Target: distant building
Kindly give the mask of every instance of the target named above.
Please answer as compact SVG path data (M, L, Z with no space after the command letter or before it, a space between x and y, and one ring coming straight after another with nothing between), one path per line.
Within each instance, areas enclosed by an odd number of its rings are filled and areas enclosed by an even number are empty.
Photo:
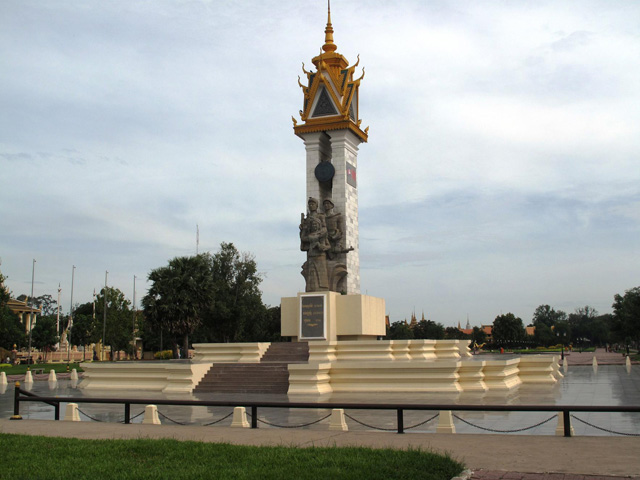
M30 306L27 304L27 300L22 301L14 299L9 299L7 305L10 310L19 317L20 321L24 326L27 333L35 326L37 320L37 316L41 311L41 309Z

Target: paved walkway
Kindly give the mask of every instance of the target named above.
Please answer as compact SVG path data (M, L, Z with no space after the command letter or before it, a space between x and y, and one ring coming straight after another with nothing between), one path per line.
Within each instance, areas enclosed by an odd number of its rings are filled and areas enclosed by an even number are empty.
M557 473L523 473L489 470L474 471L469 480L609 480L625 478L632 478L636 479L640 477L626 477L612 476L590 475L581 475Z
M207 442L222 442L234 444L267 446L280 445L304 447L315 446L366 446L376 448L421 448L449 454L475 472L471 478L486 480L494 479L529 480L547 479L572 480L583 478L587 475L629 477L640 480L640 437L583 437L527 436L414 433L400 435L395 433L362 431L345 432L324 430L256 429L217 427L101 423L85 422L70 422L47 420L30 420L12 421L0 418L0 433L69 437L85 439L166 438ZM550 476L548 471L561 474Z
M624 365L626 361L626 356L620 353L608 352L603 348L598 348L595 353L593 352L581 352L577 350L565 353L569 366L576 365L592 365L594 354L599 365Z

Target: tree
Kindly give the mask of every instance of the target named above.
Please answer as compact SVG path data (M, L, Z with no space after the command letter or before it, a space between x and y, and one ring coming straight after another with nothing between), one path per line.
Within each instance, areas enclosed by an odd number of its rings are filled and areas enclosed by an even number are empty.
M57 307L58 309L57 301L53 299L51 295L46 294L39 297L34 298L34 302L41 310L41 316L53 316L57 315Z
M85 347L85 353L84 358L86 361L86 347L92 343L98 343L102 333L102 324L95 318L91 315L81 313L77 313L77 308L73 316L72 339L73 344L77 345L81 345Z
M100 337L102 337L102 330L104 319L104 314L105 296L107 303L107 312L105 337L103 340L103 348L106 344L111 346L111 352L126 350L129 344L132 340L132 312L130 308L130 302L125 296L123 292L116 288L112 287L104 287L97 296L95 301L96 313L96 320ZM74 333L72 328L72 341L74 341Z
M532 321L533 325L537 327L541 324L545 324L548 328L554 325L560 321L564 321L567 319L567 315L564 311L560 310L555 310L548 305L539 305L534 312Z
M625 291L624 295L615 294L614 298L614 302L612 306L614 311L613 316L613 328L615 333L620 340L626 343L630 340L637 343L640 342L640 287L636 287Z
M445 331L444 327L441 323L437 323L431 320L420 320L413 328L414 337L417 339L444 339L445 335Z
M534 340L536 344L542 346L547 347L551 345L555 345L557 343L557 339L551 327L555 328L555 325L550 326L545 322L541 322L536 323L534 335Z
M174 346L174 356L178 357L177 346L177 338L183 338L185 352L188 352L188 336L200 325L205 314L210 313L213 309L215 289L212 274L212 259L209 253L188 257L177 257L169 261L168 266L155 269L150 272L148 279L152 283L147 294L142 300L145 319L152 328L166 331L171 335Z
M562 321L554 325L552 329L556 344L566 345L571 341L572 335L572 327L569 321Z
M610 329L612 314L604 314L591 319L588 325L588 332L591 342L596 345L604 345L610 342L611 334Z
M148 277L152 284L147 295L143 298L144 322L141 330L147 344L159 345L164 341L174 344L174 355L177 355L177 340L182 340L186 352L190 337L199 342L271 341L279 339L279 306L269 309L263 304L259 287L261 279L253 254L239 252L232 243L222 242L218 252L212 255L208 253L190 257L178 257L170 261L168 266L152 270Z
M469 338L466 334L455 327L446 327L444 332L446 340L447 339L458 339L460 340Z
M388 339L393 340L414 339L414 333L407 323L404 321L397 321L399 322L394 322L387 328L386 337Z
M47 352L51 351L58 341L59 339L56 330L56 323L55 318L48 316L40 318L34 326L31 333L33 346L38 349L45 352L45 362L46 358Z
M587 305L587 306L576 309L574 313L569 314L568 319L567 318L571 331L571 337L569 341L578 344L582 344L585 340L592 341L592 336L589 329L594 319L598 317L598 313L594 308Z
M482 328L475 326L473 329L471 336L472 342L473 344L480 345L484 344L487 340L487 336L485 332Z
M246 252L241 254L232 243L222 242L218 252L212 256L212 271L214 286L214 301L213 308L209 311L202 332L208 342L235 342L242 341L243 336L249 325L262 315L264 308L259 287L263 277L257 272L257 264L252 254Z
M245 330L242 341L251 342L274 342L283 341L280 334L281 328L281 308L278 304L278 306L260 309L252 321L247 324Z
M13 313L7 305L11 295L4 285L5 278L0 271L0 347L11 350L14 344L19 348L24 344L25 338L24 328L21 323L18 316Z
M520 318L511 313L497 316L493 323L493 330L492 332L494 343L516 343L522 341L525 336L524 324Z

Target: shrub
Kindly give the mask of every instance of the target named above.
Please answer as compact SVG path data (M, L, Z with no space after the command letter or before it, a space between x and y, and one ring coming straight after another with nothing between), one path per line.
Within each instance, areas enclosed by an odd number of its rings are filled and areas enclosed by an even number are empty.
M154 358L158 360L163 360L172 359L173 357L173 351L171 350L165 350L157 352L154 354Z

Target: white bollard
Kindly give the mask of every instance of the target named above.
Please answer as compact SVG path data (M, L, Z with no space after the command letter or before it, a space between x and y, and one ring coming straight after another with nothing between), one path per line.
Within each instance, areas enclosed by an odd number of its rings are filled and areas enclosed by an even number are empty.
M563 371L566 373L568 370L568 361L566 357L565 356L563 363Z
M51 369L49 374L48 381L51 382L57 382L57 379L55 371L52 369Z
M244 407L234 407L233 418L231 425L231 427L245 428L249 428L249 422L247 421L246 408Z
M456 433L455 426L452 419L452 411L440 411L439 416L438 424L436 429L436 433Z
M595 355L593 356L592 365L595 369L596 368L598 367L598 363Z
M65 414L63 421L72 421L77 422L81 421L79 416L78 405L75 403L68 403L66 407Z
M558 420L557 426L556 429L556 435L559 436L564 436L564 417L563 412L558 412L557 416ZM575 436L573 425L571 425L570 430L570 432L571 436Z
M3 370L3 372L0 372L0 385L7 385L7 379L6 374Z
M329 430L348 431L348 427L346 423L344 413L344 409L333 409L331 414Z
M78 374L76 369L74 367L71 372L70 378L73 382L73 380L78 380Z
M25 383L33 383L33 378L32 374L30 370L28 370L25 375L24 382Z
M160 425L161 423L158 415L157 406L155 405L146 405L143 419L142 424L147 424Z
M629 356L627 356L626 359L625 363L626 367L628 373L630 373L631 369L631 361ZM1 379L0 382L1 384Z

